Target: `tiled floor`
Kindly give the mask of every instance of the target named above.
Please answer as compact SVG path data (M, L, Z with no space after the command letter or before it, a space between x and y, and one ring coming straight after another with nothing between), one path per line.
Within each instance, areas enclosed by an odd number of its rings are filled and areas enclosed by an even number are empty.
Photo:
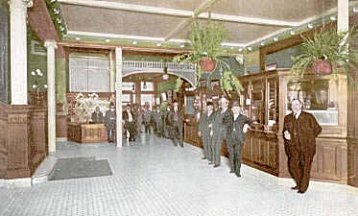
M242 178L238 178L229 172L226 159L222 159L222 166L214 169L201 159L202 155L201 150L190 145L186 145L182 148L173 146L169 140L144 136L135 143L125 144L123 148L117 148L113 145L103 144L82 145L70 143L59 143L56 156L60 158L94 156L98 159L108 159L114 175L110 176L53 181L35 185L30 188L0 189L0 215L9 216L66 216L90 216L94 215L105 216L230 216L238 215L245 216L345 216L353 216L358 215L358 190L344 185L313 182L306 194L298 194L288 189L292 184L291 180L281 180L246 166L242 170Z

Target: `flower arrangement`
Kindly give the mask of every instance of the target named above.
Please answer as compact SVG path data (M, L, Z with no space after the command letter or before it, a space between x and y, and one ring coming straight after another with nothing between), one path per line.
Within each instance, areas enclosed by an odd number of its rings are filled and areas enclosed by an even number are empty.
M106 100L100 100L98 95L95 93L88 94L86 97L83 93L78 93L75 99L74 111L75 117L74 121L76 122L83 123L88 123L91 118L91 116L97 106L99 106L102 111L107 110L110 102Z

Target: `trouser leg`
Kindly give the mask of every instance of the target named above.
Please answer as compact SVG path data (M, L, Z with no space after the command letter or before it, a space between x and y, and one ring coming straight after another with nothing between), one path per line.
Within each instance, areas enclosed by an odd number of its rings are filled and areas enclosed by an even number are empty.
M180 146L183 147L183 132L182 127L178 126L177 127L177 132Z
M213 152L214 158L214 164L216 165L220 165L221 159L220 161L221 149L221 145L222 141L221 136L218 136L215 140L214 144L213 148L214 146L214 154Z
M209 145L209 138L203 135L202 135L203 151L204 158L209 159L208 151Z
M230 172L234 172L235 170L235 157L236 155L234 149L234 144L228 143L227 144L227 149L229 156Z
M239 143L234 146L235 162L235 171L237 175L241 175L241 157L242 145L243 144Z
M300 155L296 147L292 146L290 148L290 153L289 164L288 168L290 173L292 177L295 181L300 188L302 176L302 171L300 168Z
M309 185L310 175L312 163L314 155L310 152L305 152L303 153L302 154L302 160L300 166L301 164L302 173L302 177L300 186L299 190L303 192L305 192L307 189Z

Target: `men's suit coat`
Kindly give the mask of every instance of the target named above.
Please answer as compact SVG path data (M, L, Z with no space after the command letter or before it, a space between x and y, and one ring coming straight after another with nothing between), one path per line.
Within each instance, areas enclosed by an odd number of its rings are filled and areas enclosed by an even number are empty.
M243 131L244 125L247 124L249 125L252 124L252 120L246 116L241 114L235 119L234 118L233 126L229 129L231 129L230 143L233 144L243 144L245 140L245 134Z
M211 127L210 129L209 125L211 124L211 126L215 118L215 116L216 114L214 110L209 117L207 112L206 112L202 114L199 120L198 130L201 132L202 136L210 136Z
M287 129L291 136L291 140L285 139L285 143L296 147L299 149L311 150L315 153L316 146L316 142L315 138L321 133L322 129L313 115L307 112L302 111L298 118L295 117L293 113L285 116L284 121L283 134Z

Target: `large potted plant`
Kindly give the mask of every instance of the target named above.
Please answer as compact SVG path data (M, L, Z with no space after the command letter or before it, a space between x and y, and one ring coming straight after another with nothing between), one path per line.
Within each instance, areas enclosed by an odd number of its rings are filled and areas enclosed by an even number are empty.
M188 37L191 44L192 49L190 53L186 53L175 57L174 61L182 63L192 63L198 66L196 69L197 80L201 80L203 72L210 73L214 71L217 67L221 67L220 70L223 71L223 75L221 77L221 82L226 84L220 86L225 89L222 89L230 91L234 89L241 90L241 85L238 79L234 79L229 82L225 81L225 77L232 77L233 73L230 68L231 67L219 58L227 55L226 50L222 47L222 43L230 37L229 31L220 24L211 20L209 15L208 23L199 23L195 18L192 22L191 29Z
M349 73L351 67L356 67L358 58L357 50L348 45L356 35L356 29L354 26L350 31L337 33L336 28L332 28L326 31L314 34L312 38L303 37L304 41L302 44L302 53L296 57L292 57L293 63L291 70L294 73L302 76L308 73L311 73L319 75L325 75L333 73L337 73L337 70Z

